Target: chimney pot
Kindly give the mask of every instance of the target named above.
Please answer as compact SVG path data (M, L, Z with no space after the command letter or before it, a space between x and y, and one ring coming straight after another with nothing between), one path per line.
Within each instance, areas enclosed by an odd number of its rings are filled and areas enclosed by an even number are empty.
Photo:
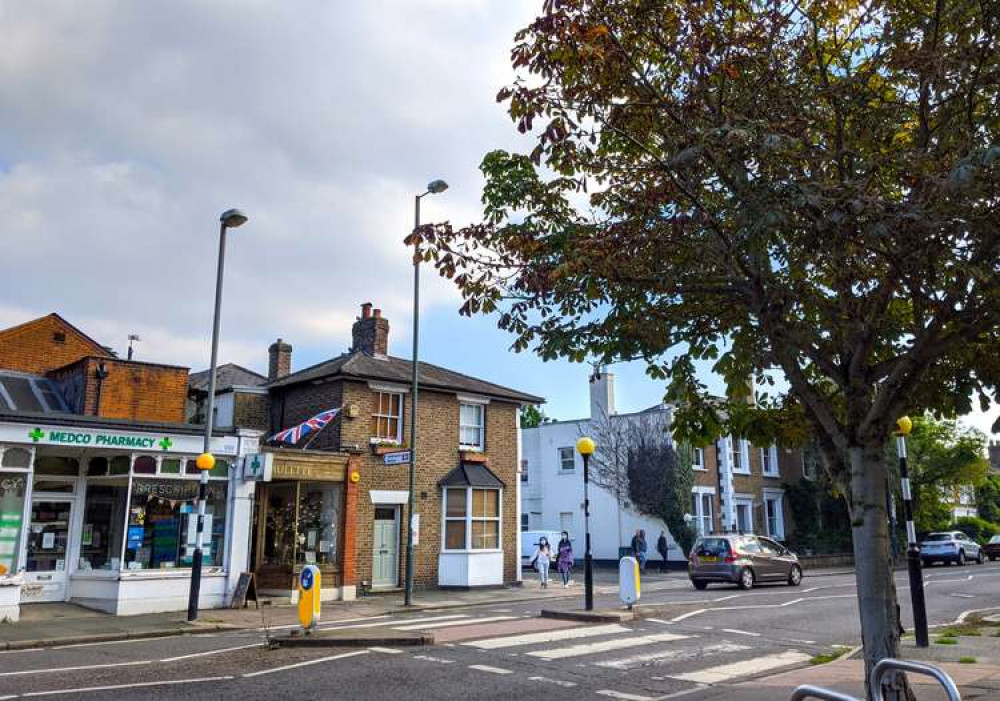
M377 308L373 310L373 314L374 318L381 318L382 310Z
M362 316L355 321L352 330L353 342L350 352L363 352L371 356L384 357L388 355L389 320L381 316L381 309L374 309L374 315L372 312L373 306L370 302L362 305Z

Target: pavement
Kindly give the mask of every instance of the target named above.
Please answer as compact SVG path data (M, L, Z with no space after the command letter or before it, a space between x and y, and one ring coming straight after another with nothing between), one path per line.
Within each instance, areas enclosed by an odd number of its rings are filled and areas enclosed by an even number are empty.
M852 577L829 572L796 586L761 586L746 592L722 585L695 592L680 573L648 575L643 584L643 604L662 612L640 620L592 624L539 618L540 609L579 609L583 587L533 589L530 582L522 588L489 592L416 592L421 609L401 611L397 595L324 606L321 629L331 636L367 636L374 642L358 647L272 649L268 640L295 628L293 608L202 612L202 635L71 643L0 653L0 699L49 696L86 699L114 693L116 700L157 696L186 699L308 699L321 697L379 699L402 694L408 699L506 699L523 695L579 701L581 696L624 701L656 701L670 698L760 700L787 699L794 687L807 682L858 695L862 688L862 662L848 658L813 667L815 656L846 650L858 643L857 601ZM991 635L1000 625L979 631L952 623L1000 611L1000 564L932 569L927 574L926 598L935 641L952 632L955 645L933 644L925 651L906 643L905 658L940 662L961 686L964 699L1000 698L1000 638ZM103 617L89 612L46 619L42 608L27 607L26 625L0 627L0 635L20 627L37 632L51 626L78 627ZM616 609L613 573L598 577L597 607ZM434 646L387 645L395 636L434 636ZM908 622L905 572L896 577L906 626ZM931 685L916 686L918 701L942 698ZM156 616L109 620L149 625ZM181 625L181 614L165 617L169 625Z

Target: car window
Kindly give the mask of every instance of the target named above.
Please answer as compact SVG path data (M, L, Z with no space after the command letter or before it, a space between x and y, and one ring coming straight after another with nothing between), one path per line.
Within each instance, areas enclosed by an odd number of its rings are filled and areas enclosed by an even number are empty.
M746 539L739 543L739 550L744 553L756 554L762 552L762 548L755 539Z
M779 555L783 553L783 548L775 542L765 538L758 538L758 542L763 552L768 554Z
M992 537L991 537L989 541L989 544L1000 544L1000 535L996 535Z
M729 545L726 539L722 538L708 538L702 540L696 548L698 554L704 554L718 557L727 555L729 552Z
M932 533L925 537L925 541L931 542L938 541L948 541L953 539L952 535L947 533Z

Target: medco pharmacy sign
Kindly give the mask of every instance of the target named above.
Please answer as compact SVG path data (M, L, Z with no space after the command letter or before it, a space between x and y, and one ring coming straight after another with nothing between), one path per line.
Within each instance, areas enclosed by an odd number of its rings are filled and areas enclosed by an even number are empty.
M202 449L202 438L196 436L115 432L73 427L54 427L8 424L2 424L0 428L0 441L91 448L104 448L173 453L200 453ZM235 455L237 451L237 439L233 437L213 438L212 452L223 455Z

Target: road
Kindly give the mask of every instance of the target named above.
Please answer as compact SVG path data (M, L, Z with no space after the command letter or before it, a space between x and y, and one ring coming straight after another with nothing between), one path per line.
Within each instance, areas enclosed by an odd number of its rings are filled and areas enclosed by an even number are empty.
M775 670L806 663L813 655L858 642L859 631L853 576L806 577L801 587L763 586L747 592L716 585L700 593L674 580L649 581L643 603L671 604L662 617L625 624L581 624L537 618L540 603L522 602L331 622L324 626L332 629L433 630L439 644L424 648L381 648L267 649L263 631L246 631L0 653L0 700L37 697L141 699L310 699L314 698L507 699L521 695L551 699L607 698L634 701L672 698L727 699L727 685ZM947 624L967 610L1000 607L1000 562L979 566L933 568L926 573L928 609L932 624ZM905 572L897 575L905 621L909 618ZM563 600L558 606L579 606L578 600ZM599 605L613 603L606 594L598 598Z

